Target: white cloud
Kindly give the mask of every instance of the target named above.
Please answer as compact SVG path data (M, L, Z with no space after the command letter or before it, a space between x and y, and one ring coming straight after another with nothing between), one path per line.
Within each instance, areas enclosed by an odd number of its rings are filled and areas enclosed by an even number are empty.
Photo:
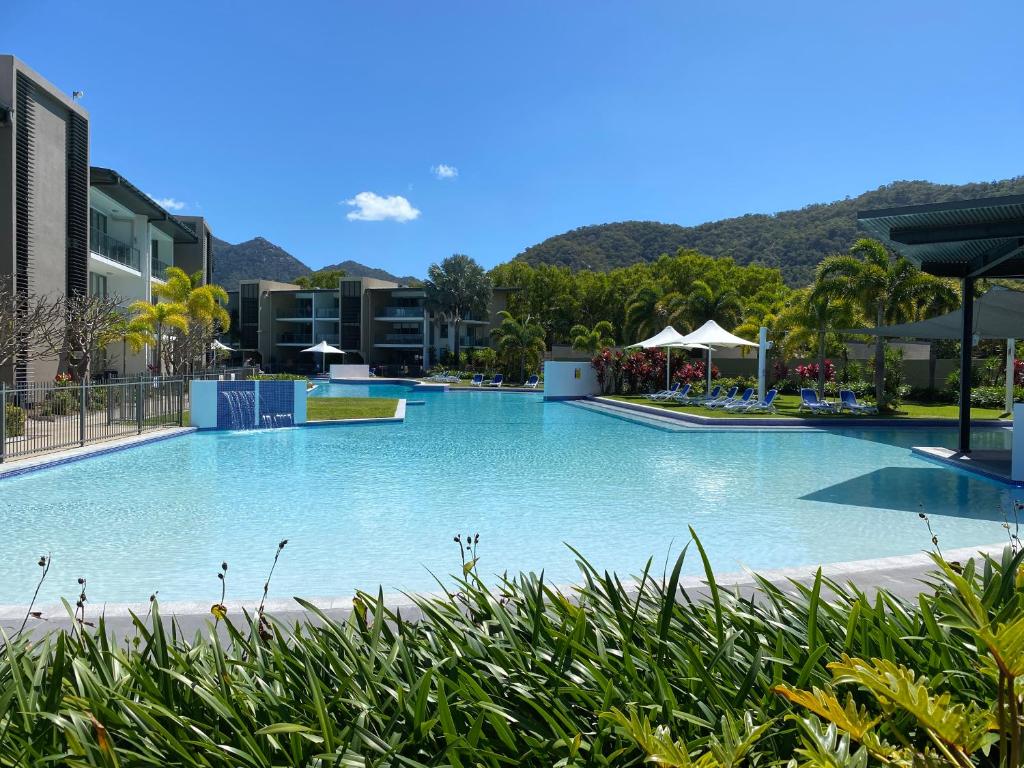
M431 170L434 175L439 179L451 179L458 176L458 170L455 166L444 164L442 163L432 167Z
M401 222L411 221L419 217L421 212L410 204L409 200L400 195L386 196L381 196L371 192L361 192L342 202L346 205L352 206L356 209L347 213L347 219L354 221L382 221L389 220Z
M153 195L148 195L152 200L165 209L171 211L179 211L184 209L187 204L171 197L159 198Z

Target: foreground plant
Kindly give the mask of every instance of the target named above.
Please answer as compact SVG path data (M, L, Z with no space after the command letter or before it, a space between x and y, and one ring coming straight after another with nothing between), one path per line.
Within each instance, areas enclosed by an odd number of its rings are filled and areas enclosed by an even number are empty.
M355 766L701 766L864 766L875 764L938 766L1013 765L1020 745L1021 556L1008 549L1000 559L968 562L957 572L937 556L937 572L926 593L909 603L883 592L869 595L818 576L811 584L778 586L760 579L752 596L719 588L698 540L693 545L705 568L706 585L696 593L679 588L686 557L658 576L649 562L635 583L598 570L580 556L580 585L568 593L547 583L543 575L523 574L489 587L477 573L476 536L470 549L461 541L465 567L442 596L415 598L416 617L387 607L381 594L359 593L352 615L340 620L301 600L310 620L286 626L258 614L222 617L216 630L185 637L175 623L162 620L155 601L150 616L134 619L139 642L114 643L101 619L74 638L62 633L12 638L0 657L0 766L28 765Z

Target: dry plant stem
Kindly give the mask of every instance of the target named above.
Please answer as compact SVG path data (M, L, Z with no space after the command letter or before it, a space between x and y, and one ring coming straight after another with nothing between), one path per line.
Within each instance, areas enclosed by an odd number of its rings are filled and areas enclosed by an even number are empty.
M32 615L34 605L40 591L42 585L48 573L52 558L49 552L45 557L41 557L38 564L44 569L37 584L24 618L20 627L11 640L15 639L21 635L27 625L28 620Z

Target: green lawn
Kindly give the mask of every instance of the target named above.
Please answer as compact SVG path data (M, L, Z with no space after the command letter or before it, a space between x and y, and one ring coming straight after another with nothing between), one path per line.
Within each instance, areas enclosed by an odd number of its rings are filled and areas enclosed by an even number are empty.
M394 417L398 400L385 398L365 398L345 397L343 398L308 398L307 403L307 416L309 421Z
M685 406L675 403L665 403L648 401L645 396L623 395L615 395L611 399L653 406L675 411L688 412L703 416L718 418L764 418L765 414L750 414L726 411L719 409L712 410L697 406ZM957 405L909 403L903 403L898 414L881 414L875 418L909 419L932 418L943 418L956 419L958 414ZM800 401L799 395L779 395L775 401L777 412L771 416L783 418L805 418L856 419L865 417L848 414L826 415L797 411ZM992 409L972 408L972 419L998 419L1004 414L1001 409Z

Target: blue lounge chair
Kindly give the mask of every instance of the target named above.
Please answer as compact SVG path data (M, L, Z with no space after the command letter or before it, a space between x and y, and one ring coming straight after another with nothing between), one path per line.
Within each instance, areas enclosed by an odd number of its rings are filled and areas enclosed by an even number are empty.
M689 394L692 388L691 384L687 383L680 388L672 395L665 399L668 402L673 402L681 404L691 404L695 399L690 397Z
M860 403L852 390L840 390L840 403L838 404L837 411L842 411L846 410L855 414L878 414L878 407L864 403Z
M772 389L767 392L766 396L763 400L751 403L744 409L744 413L774 413L776 410L774 405L774 401L778 393L777 389Z
M500 373L495 375L491 381L485 382L485 386L500 388L503 383L503 374Z
M721 385L715 385L709 393L705 396L697 398L696 399L703 403L711 402L719 399L721 392Z
M523 385L525 388L536 389L539 383L539 376L533 373Z
M723 410L745 410L750 404L755 390L751 387L747 387L744 391L741 397L732 401L722 406Z
M732 386L727 392L725 396L713 400L709 400L704 404L706 408L710 408L713 409L721 407L735 400L736 393L738 392L738 386Z
M836 411L832 404L818 399L816 391L810 388L803 388L800 390L801 398L801 402L798 407L798 411L807 410L814 413L834 414Z
M647 395L647 399L655 401L667 399L675 395L681 386L679 382L675 382L669 389L661 390Z
M479 387L483 385L484 378L482 374L477 373L473 377L470 383L471 386Z

